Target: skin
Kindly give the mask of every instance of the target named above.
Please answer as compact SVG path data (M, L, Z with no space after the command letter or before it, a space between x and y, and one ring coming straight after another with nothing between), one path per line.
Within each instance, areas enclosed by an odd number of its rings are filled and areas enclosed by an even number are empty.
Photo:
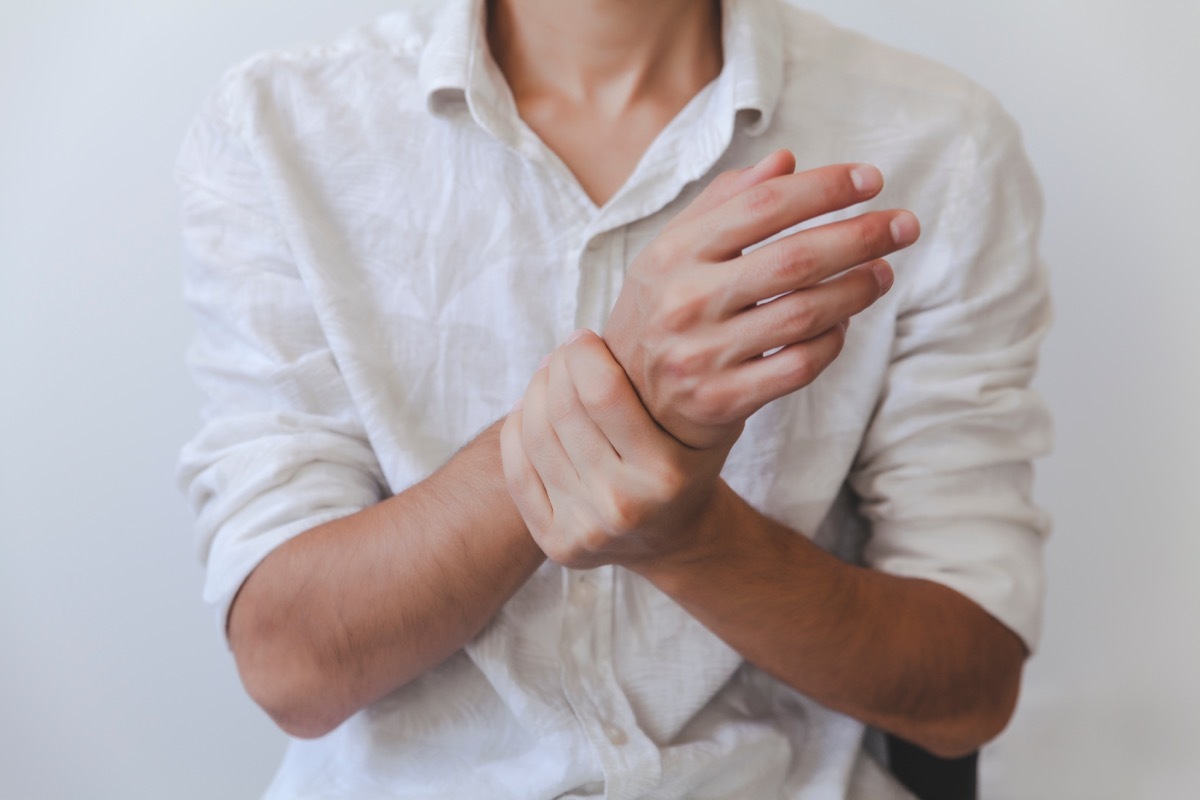
M927 581L901 578L842 563L790 529L755 511L718 477L727 447L693 450L667 434L646 411L623 370L598 335L584 330L559 348L533 378L522 403L509 416L501 435L507 481L534 538L553 561L580 570L613 563L645 576L750 661L824 705L915 742L946 758L973 752L1005 726L1015 703L1024 651L1021 641L977 606L946 587Z
M497 424L487 429L426 480L393 497L353 515L317 527L277 547L250 575L233 603L228 626L229 640L246 690L286 733L303 739L323 736L356 712L440 663L474 637L545 559L513 506L502 477Z
M509 82L522 120L568 165L594 204L601 207L624 183L655 137L702 87L717 77L721 69L720 10L718 2L687 0L573 0L493 0L489 4L489 42L494 58Z
M779 230L874 196L883 185L878 171L863 165L839 165L794 175L791 155L780 151L749 170L724 175L632 262L605 339L579 331L540 368L501 432L506 480L533 537L552 561L578 570L611 563L642 574L753 663L825 705L950 757L971 752L1003 729L1015 703L1025 651L1019 639L968 599L936 583L892 576L841 563L792 530L758 513L718 477L724 461L746 418L764 404L808 385L840 353L849 317L873 304L891 286L891 270L879 257L912 243L919 233L914 217L902 211L878 212L803 231L741 256L742 248Z
M277 548L251 573L232 604L226 631L243 683L252 698L290 735L309 739L326 734L350 716L438 664L472 639L546 558L519 516L504 482L499 447L500 421L477 437L426 480L373 507L307 531ZM538 132L547 135L591 98L604 97L594 116L553 141L597 202L602 202L632 170L641 151L607 148L615 140L604 126L640 125L645 146L682 105L719 71L721 61L710 8L679 0L526 4L497 0L488 18L515 20L520 45L540 58L516 62L541 72L522 71L508 62L503 41L489 42L511 85L534 90L573 75L572 91L542 93L546 100L574 99L570 108L544 105L551 113ZM518 107L533 108L530 90L516 92ZM604 155L591 172L584 164L588 153Z
M748 416L764 404L808 384L839 354L849 318L874 302L891 285L892 271L882 257L917 239L917 220L904 211L874 212L788 237L743 257L740 250L796 223L877 195L883 177L869 165L838 165L795 175L793 156L781 150L753 167L719 176L632 264L603 339L586 332L557 350L534 376L521 406L468 444L431 478L371 508L297 536L269 555L245 583L230 612L229 637L245 686L284 730L301 738L323 735L349 716L444 660L477 634L546 557L574 569L616 563L648 578L752 662L823 703L945 755L972 751L1004 727L1015 701L1024 651L1017 637L971 602L945 587L846 566L747 505L719 479L720 467ZM568 4L544 0L495 0L488 38L526 121L565 162L597 205L617 191L654 135L720 68L713 4L680 0L589 0ZM628 148L609 148L622 124L640 133ZM753 303L784 291L791 293L763 307Z

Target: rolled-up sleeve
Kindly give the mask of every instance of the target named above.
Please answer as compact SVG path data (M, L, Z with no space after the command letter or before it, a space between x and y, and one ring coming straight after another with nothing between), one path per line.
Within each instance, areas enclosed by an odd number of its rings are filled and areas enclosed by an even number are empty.
M850 479L872 531L864 555L868 565L886 572L940 582L971 599L1019 635L1032 651L1039 639L1044 588L1042 549L1050 524L1031 499L1032 460L1048 451L1052 435L1048 410L1030 386L1051 313L1046 276L1037 254L1042 198L1013 122L988 98L961 146L944 217L929 227L934 234L925 244L927 260L905 280L891 364L885 387Z
M186 138L178 163L185 260L184 294L198 324L188 360L195 380L205 397L202 427L181 453L178 478L195 512L197 549L206 569L204 596L223 628L234 596L251 571L279 544L324 522L352 513L382 499L385 482L304 284L295 267L250 146L236 118L238 83L231 76L209 99Z

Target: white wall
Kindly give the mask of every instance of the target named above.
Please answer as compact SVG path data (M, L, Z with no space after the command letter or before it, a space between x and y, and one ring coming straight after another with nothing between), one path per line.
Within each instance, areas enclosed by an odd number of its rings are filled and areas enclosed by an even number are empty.
M198 400L181 362L191 325L180 300L172 159L198 101L225 67L263 47L322 37L387 9L385 0L208 0L48 0L0 6L0 543L0 798L236 798L261 793L281 754L282 739L245 698L199 598L200 572L190 545L190 518L172 482L176 450L194 429ZM1187 797L1200 783L1200 578L1200 488L1200 312L1200 271L1194 247L1200 225L1200 46L1200 4L1192 0L1013 0L987 4L945 0L808 3L842 23L951 63L993 89L1022 123L1049 200L1044 252L1053 269L1059 321L1046 350L1040 385L1058 414L1058 450L1039 470L1039 495L1057 519L1049 556L1052 583L1044 647L1031 665L1020 711L1008 735L986 750L985 796L994 800L1119 800Z

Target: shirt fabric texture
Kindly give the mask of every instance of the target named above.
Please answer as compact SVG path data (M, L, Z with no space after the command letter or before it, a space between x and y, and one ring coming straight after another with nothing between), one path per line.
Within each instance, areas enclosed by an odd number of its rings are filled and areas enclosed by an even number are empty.
M282 541L404 490L435 470L521 396L540 360L578 327L602 330L630 261L719 171L751 164L782 146L793 150L801 169L842 162L876 163L888 181L878 199L818 221L846 218L871 208L908 207L923 221L922 241L893 257L895 288L852 322L842 355L812 384L752 416L722 475L749 503L842 557L886 572L938 581L976 602L1034 647L1039 637L1045 516L1031 503L1031 460L1049 449L1049 416L1029 385L1051 309L1036 250L1042 202L1014 125L990 95L946 67L891 49L772 0L726 0L723 5L724 69L657 137L619 193L598 209L559 159L525 126L485 43L481 0L448 0L399 10L330 44L265 54L231 71L211 95L186 139L179 162L186 257L185 294L199 321L189 363L207 399L201 430L183 451L179 476L197 513L197 542L206 570L204 596L221 623L247 574ZM617 567L572 572L547 562L462 651L315 741L292 740L268 798L900 798L909 796L864 753L862 724L813 702L752 666L649 583Z

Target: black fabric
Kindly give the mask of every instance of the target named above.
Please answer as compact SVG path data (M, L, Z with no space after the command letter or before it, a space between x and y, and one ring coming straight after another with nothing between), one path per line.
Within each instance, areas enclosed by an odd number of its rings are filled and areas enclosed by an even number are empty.
M887 741L889 769L904 786L920 800L978 800L978 753L954 759L943 759L913 744L889 735Z

